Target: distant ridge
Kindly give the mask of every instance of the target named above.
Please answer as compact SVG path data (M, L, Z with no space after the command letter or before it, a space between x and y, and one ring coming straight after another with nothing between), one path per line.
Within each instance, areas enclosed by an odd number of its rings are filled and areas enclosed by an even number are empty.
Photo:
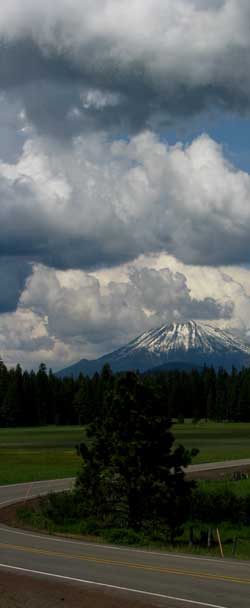
M92 376L96 372L100 372L105 363L109 363L114 372L129 370L138 370L142 372L169 364L175 364L179 366L184 364L193 367L201 367L206 364L217 368L221 366L228 370L234 366L239 369L245 366L250 366L250 345L235 337L228 332L204 323L197 323L193 320L183 323L175 323L167 324L144 333L125 346L94 360L83 359L76 363L58 372L57 376L61 377L68 376L77 377L81 373Z
M161 373L165 371L180 371L189 372L193 370L194 369L201 372L202 371L204 366L201 366L196 363L181 361L169 361L159 366L153 367L153 368L146 371L145 373Z

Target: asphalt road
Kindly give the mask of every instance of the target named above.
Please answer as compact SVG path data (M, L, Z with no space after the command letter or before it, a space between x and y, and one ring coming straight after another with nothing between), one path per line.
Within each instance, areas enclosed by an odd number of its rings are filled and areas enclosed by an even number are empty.
M0 569L26 572L75 583L119 590L129 590L132 595L142 596L161 601L160 605L168 607L185 608L189 605L196 606L227 608L249 608L250 600L250 569L248 563L210 559L162 553L142 551L57 538L0 527Z
M223 471L227 469L231 470L242 467L250 466L250 458L246 459L242 459L226 461L219 462L205 463L191 465L187 467L186 471L189 473L196 472L194 473L209 471Z
M6 505L24 500L41 495L49 494L47 493L52 492L58 492L69 489L73 486L74 482L74 478L69 478L65 479L60 479L44 481L34 482L29 482L21 484L15 484L3 486L0 486L0 508Z
M214 559L136 550L89 543L37 534L0 526L0 571L11 570L21 572L28 572L36 576L65 581L81 585L90 585L100 589L114 589L124 591L135 597L141 597L145 600L155 601L157 605L169 608L185 608L198 606L210 608L250 608L250 566L248 562ZM72 486L72 479L8 486L0 486L0 506L50 491L59 491Z

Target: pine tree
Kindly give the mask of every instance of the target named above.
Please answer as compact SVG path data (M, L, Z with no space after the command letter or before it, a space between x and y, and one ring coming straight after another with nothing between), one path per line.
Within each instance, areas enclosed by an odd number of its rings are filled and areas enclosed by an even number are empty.
M117 377L113 390L109 388L105 396L103 410L91 426L88 434L92 445L81 444L80 450L84 461L81 473L78 479L78 489L88 511L94 513L99 517L116 519L116 523L124 525L124 517L128 526L137 529L154 521L154 526L168 525L172 532L172 538L176 529L188 515L188 508L191 489L191 484L184 479L183 467L187 466L191 460L192 454L182 447L174 448L174 437L170 431L171 423L168 417L165 403L161 396L149 382L144 382L137 374L130 372Z

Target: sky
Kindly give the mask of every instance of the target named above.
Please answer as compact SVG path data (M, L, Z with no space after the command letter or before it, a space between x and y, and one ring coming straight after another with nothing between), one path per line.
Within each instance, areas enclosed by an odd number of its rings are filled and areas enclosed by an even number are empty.
M42 360L55 371L83 357L94 358L121 346L144 331L165 323L193 319L228 329L250 342L250 0L120 0L1 0L0 9L0 354L9 367L20 363L25 368L36 368Z

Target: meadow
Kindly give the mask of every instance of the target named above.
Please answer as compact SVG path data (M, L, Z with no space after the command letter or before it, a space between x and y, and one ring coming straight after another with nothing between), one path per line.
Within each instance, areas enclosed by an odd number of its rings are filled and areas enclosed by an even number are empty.
M80 468L81 461L76 451L76 446L86 435L84 427L74 426L46 426L31 428L0 428L0 484L15 483L21 482L74 476ZM193 462L208 462L244 458L250 458L250 423L226 423L204 422L196 423L186 422L182 424L175 424L172 429L176 439L176 443L181 443L188 448L199 448L199 453Z
M79 444L85 435L84 427L48 426L46 427L0 429L0 485L11 483L68 477L74 476L80 468L81 462L76 450L76 445Z
M176 442L182 444L188 449L196 448L200 449L198 455L194 458L193 463L212 462L239 459L250 458L250 423L234 423L206 422L201 421L195 424L187 421L183 424L175 424L173 427L173 432L176 438Z

